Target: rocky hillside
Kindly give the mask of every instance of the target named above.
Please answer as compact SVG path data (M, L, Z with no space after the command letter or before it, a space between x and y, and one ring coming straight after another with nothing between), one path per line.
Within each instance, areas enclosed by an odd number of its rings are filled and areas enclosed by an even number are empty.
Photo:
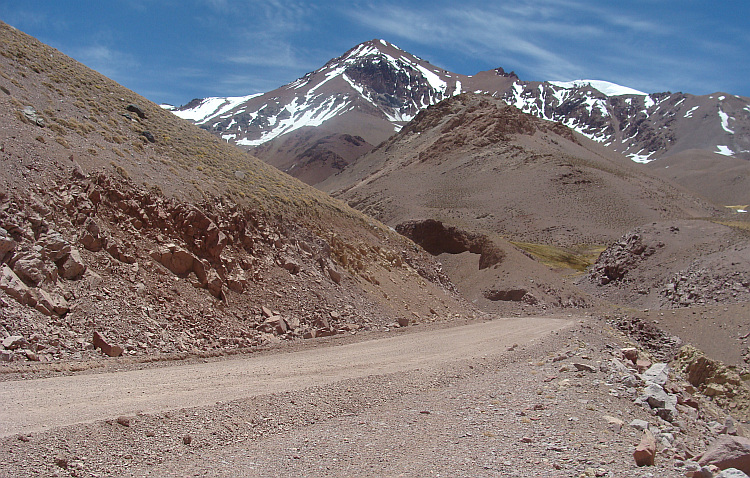
M3 23L0 27L0 239L0 351L3 361L53 361L123 354L149 360L167 354L215 354L293 338L315 337L443 319L471 312L431 257L391 230L269 166Z

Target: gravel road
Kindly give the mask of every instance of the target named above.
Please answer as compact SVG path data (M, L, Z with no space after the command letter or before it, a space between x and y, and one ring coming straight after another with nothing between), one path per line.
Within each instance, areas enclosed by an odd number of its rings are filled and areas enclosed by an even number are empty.
M62 426L91 422L137 413L156 413L161 411L203 406L266 394L286 392L357 378L412 370L445 364L457 360L497 353L515 343L524 343L570 324L569 320L548 318L503 319L447 329L433 330L362 342L275 355L240 358L216 362L132 371L5 382L0 392L0 436L43 431Z

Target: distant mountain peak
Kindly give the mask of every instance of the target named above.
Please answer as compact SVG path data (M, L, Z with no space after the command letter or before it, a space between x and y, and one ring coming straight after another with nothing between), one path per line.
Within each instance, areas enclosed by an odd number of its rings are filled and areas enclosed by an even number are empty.
M248 149L295 133L295 149L305 150L301 141L311 141L310 146L323 137L347 134L361 137L370 144L377 145L398 131L424 108L467 91L497 97L525 112L543 119L561 123L591 139L638 162L648 162L663 156L688 149L699 149L750 159L750 120L746 113L750 108L750 99L720 94L704 97L675 93L647 93L604 80L589 80L534 82L520 80L515 72L506 72L502 67L468 76L439 68L383 39L372 39L359 44L319 68L290 83L265 94L195 100L172 111L231 142ZM308 128L317 128L318 134L298 134ZM264 151L279 151L274 146Z

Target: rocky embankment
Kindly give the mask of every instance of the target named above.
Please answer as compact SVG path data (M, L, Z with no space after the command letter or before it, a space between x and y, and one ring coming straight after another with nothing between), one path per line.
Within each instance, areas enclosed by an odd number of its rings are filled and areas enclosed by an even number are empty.
M2 336L0 355L5 362L77 360L105 355L153 356L166 354L221 353L289 339L325 336L454 316L447 310L459 301L450 290L439 307L425 299L426 314L417 300L410 310L396 310L386 301L400 280L420 281L425 291L451 284L430 257L403 244L391 244L393 249L369 244L365 238L348 238L278 217L271 217L238 205L225 198L194 204L164 197L157 192L135 187L129 181L99 173L88 176L74 167L72 175L51 188L31 191L28 195L3 193L0 197L0 296ZM366 298L362 290L377 289L382 300ZM387 272L393 272L390 282L381 284ZM425 281L418 273L439 283Z

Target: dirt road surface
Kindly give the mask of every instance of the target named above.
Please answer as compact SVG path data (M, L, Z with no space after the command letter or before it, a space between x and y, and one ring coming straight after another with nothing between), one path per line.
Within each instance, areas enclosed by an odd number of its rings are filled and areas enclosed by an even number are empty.
M549 318L504 319L452 328L420 332L344 345L305 350L292 353L240 358L216 362L121 372L5 382L0 392L0 436L49 430L56 427L113 418L121 415L155 412L208 405L275 392L299 390L349 379L439 366L457 360L497 353L516 343L523 344L569 325L569 320Z

